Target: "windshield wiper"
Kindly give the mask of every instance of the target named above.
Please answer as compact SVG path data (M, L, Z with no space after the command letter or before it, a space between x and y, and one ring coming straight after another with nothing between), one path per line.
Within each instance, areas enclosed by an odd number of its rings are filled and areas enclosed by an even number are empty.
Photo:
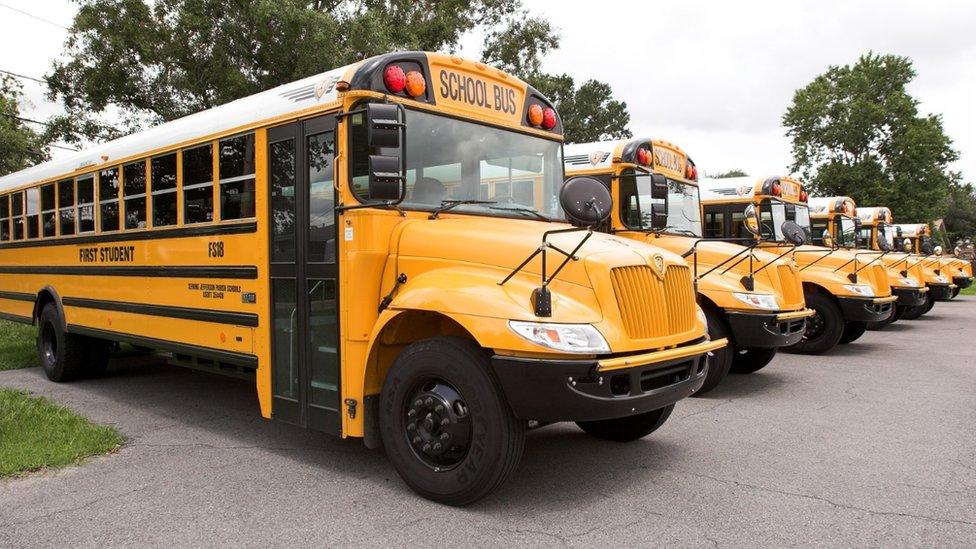
M552 222L551 218L548 217L540 213L534 209L522 207L504 207L490 206L487 208L491 210L502 211L510 211L530 214L543 221Z
M495 204L495 201L476 200L466 199L464 200L442 200L440 206L431 213L428 217L429 220L437 219L440 213L453 209L458 206L462 205L477 204Z
M666 231L671 231L675 232L679 234L684 234L696 238L700 236L693 232L692 230L676 226L669 225L656 229L645 229L645 231L651 232L658 236L662 233Z

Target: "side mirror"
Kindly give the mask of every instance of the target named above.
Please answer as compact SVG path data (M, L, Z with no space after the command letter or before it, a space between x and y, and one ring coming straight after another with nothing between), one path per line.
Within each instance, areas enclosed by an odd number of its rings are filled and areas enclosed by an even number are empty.
M750 204L745 208L744 213L743 225L746 230L753 235L759 237L761 236L759 216L754 205Z
M576 226L593 227L599 225L609 218L612 206L612 198L606 186L598 180L588 177L574 177L565 182L560 191L559 197L560 203L569 221Z
M797 246L804 244L806 241L806 233L805 229L793 221L788 220L783 222L781 229L786 241Z
M370 200L399 203L406 197L406 168L403 158L404 143L402 137L405 126L401 118L402 108L396 104L376 103L368 103L365 109L367 132L367 142L370 150L383 149L396 149L395 155L371 154L368 159L369 176L368 183Z
M938 245L934 247L933 252L936 256L942 256L944 252L943 247Z
M834 240L829 230L824 230L821 237L824 247L834 248Z
M880 238L877 240L878 248L879 250L885 252L890 252L893 248L886 238Z
M655 200L666 200L668 195L668 187L667 178L660 174L651 174L651 198Z
M911 239L905 238L902 243L902 247L903 251L907 253L911 253L913 250Z
M652 229L662 229L666 227L668 222L667 204L656 202L651 205L652 211L651 210L652 218Z

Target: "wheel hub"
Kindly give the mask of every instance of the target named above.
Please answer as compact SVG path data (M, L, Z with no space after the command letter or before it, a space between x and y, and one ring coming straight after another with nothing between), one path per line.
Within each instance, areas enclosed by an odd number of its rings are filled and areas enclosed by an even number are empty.
M815 310L815 314L807 319L806 323L806 327L803 338L804 341L814 340L819 338L823 334L825 327L825 321L823 316L820 312Z
M57 339L53 327L49 322L42 327L42 352L45 360L48 364L53 366L56 362L57 352Z
M405 434L412 449L419 459L437 472L456 467L467 454L471 437L471 423L468 408L460 394L453 386L442 380L430 380L420 385L414 392L407 405L405 412Z

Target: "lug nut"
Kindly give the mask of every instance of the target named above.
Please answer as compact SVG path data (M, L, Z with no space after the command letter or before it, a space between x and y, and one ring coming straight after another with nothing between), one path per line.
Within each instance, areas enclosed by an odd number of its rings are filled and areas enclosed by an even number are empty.
M443 448L442 444L438 442L434 444L433 449L435 452L439 452Z
M450 424L450 420L448 418L444 418L440 421L440 425L443 427L445 427L449 425Z
M442 433L439 437L440 440L442 441L446 441L450 439L450 434L448 433Z
M421 438L419 436L415 436L412 440L412 443L415 444L415 445L420 443L421 442Z
M431 448L431 444L427 443L423 445L422 450L422 451L427 452L429 452Z
M413 431L417 429L417 426L415 422L412 422L407 425L407 430L409 431Z
M439 413L443 413L445 409L445 408L442 404L438 404L435 408L435 411Z
M424 402L425 405L429 407L433 405L434 402L432 398L431 397L427 397Z
M418 408L422 406L423 405L423 401L420 399L419 399L414 402L414 408Z
M417 411L414 409L410 409L408 412L408 417L413 418L417 415Z

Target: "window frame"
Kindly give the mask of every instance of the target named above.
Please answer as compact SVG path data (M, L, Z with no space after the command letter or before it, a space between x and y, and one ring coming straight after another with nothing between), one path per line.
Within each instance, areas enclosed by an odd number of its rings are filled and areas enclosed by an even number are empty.
M146 158L125 163L121 165L121 181L120 190L121 194L120 205L120 230L124 231L137 230L145 230L150 228L149 195L150 182L149 181L149 164ZM143 182L140 193L128 195L126 186L128 181L126 174L127 168L141 165ZM143 211L142 227L128 227L128 205L130 201L134 201L142 199Z
M12 240L11 213L10 209L11 201L11 194L6 194L0 195L0 203L4 203L0 208L0 242L7 242ZM6 230L4 233L2 226L6 225Z
M182 206L182 226L195 225L216 222L215 201L215 181L218 174L215 172L216 164L214 150L216 141L210 141L180 149L178 157L181 161L178 171L179 175L180 189L179 201ZM204 148L210 148L210 181L194 183L186 186L185 179L186 166L185 157L188 151L195 151ZM210 187L210 218L199 221L189 221L187 213L188 209L187 196L187 191L193 191L206 188Z
M41 215L40 211L41 205L40 186L33 186L25 189L25 203L24 207L25 211L25 240L36 240L41 238L41 230L40 223ZM32 194L35 198L35 210L33 214L30 210L31 198ZM31 237L31 228L33 226L34 233ZM31 217L36 219L31 224Z
M248 220L257 218L257 196L258 192L257 181L257 158L258 140L256 131L251 131L224 137L214 141L217 153L213 155L215 160L214 183L215 188L214 217L215 222ZM252 144L251 173L237 176L233 176L226 179L222 177L221 168L221 152L223 143L234 139L250 137ZM223 193L224 185L239 182L246 182L252 180L253 190L251 208L252 216L236 217L228 218L224 216L224 208Z
M96 181L95 172L90 172L74 178L75 205L76 213L75 215L76 235L97 233L99 222L97 214L97 208ZM92 230L82 230L82 209L89 206L92 210L92 220L93 226ZM80 202L80 192L81 184L87 182L91 182L91 190L92 202Z
M147 211L147 228L157 228L156 211L156 197L170 194L174 195L174 204L176 208L176 215L173 223L168 223L157 227L176 227L182 225L182 203L181 199L182 175L181 167L182 157L179 150L176 150L153 156L147 159L149 169L147 177L147 192L149 196ZM175 179L173 187L157 190L154 178L156 173L153 162L170 156L173 156L173 175Z

